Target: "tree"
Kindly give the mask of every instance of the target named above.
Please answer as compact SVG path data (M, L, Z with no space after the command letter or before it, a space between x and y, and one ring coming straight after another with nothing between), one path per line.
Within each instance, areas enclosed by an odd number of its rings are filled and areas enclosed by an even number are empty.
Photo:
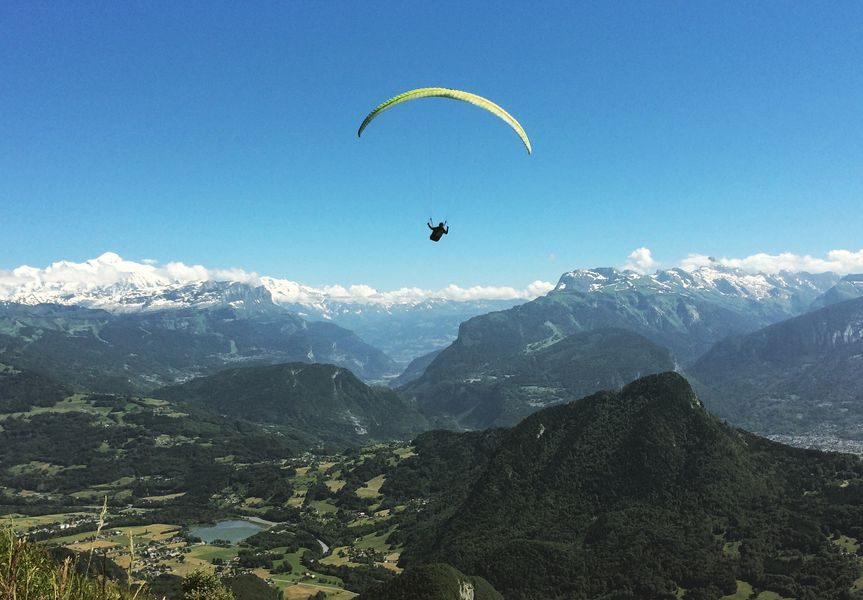
M184 579L183 584L183 600L235 600L234 594L224 586L216 575L202 570L196 570Z

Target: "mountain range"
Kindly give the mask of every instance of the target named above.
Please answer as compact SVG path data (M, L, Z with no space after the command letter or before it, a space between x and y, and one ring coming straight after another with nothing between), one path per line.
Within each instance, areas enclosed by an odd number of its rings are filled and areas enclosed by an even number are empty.
M574 400L603 389L616 389L644 375L672 370L676 367L670 351L633 332L621 329L603 328L573 334L532 352L504 356L485 364L481 373L467 379L442 375L436 377L424 376L400 388L428 417L456 428L480 429L512 425L541 408Z
M852 274L844 277L834 286L816 299L810 308L815 309L847 300L863 296L863 274Z
M565 273L553 291L532 301L504 310L475 317L461 324L458 338L445 349L416 365L396 380L428 415L444 411L462 426L478 428L512 424L536 408L608 388L617 388L639 376L660 371L684 369L716 343L732 335L747 333L807 311L812 302L831 288L840 278L831 274L782 273L774 275L750 274L738 269L713 265L688 272L678 268L647 275L613 269L582 270ZM557 381L566 373L567 386L559 386L544 368L557 370Z
M324 362L347 368L367 382L391 382L432 424L469 429L513 424L537 409L607 388L615 389L642 375L668 370L686 371L704 386L705 401L736 422L764 431L796 431L818 422L836 424L857 414L848 402L857 371L843 362L835 365L845 377L823 377L806 389L800 377L780 384L783 374L766 367L760 373L776 384L767 395L782 393L786 407L796 404L794 423L778 424L755 416L764 404L748 402L754 390L732 399L732 390L754 371L741 368L718 376L723 364L733 364L721 343L861 294L863 277L783 272L775 274L751 273L713 263L691 270L671 269L645 274L606 267L565 272L550 293L514 306L521 299L460 301L427 297L415 289L383 294L366 287L318 289L283 280L180 266L153 267L108 253L85 263L58 262L43 270L21 267L0 282L0 361L43 373L77 390L142 394L236 367L299 362ZM813 404L831 418L807 419ZM395 361L379 348L393 350L401 360ZM453 342L455 324L464 319ZM349 324L363 335L337 325Z
M230 287L245 295L269 296L269 300L306 320L331 322L349 329L402 364L406 364L416 357L447 345L454 339L460 322L472 316L509 307L546 290L542 285L532 291L492 290L492 294L503 294L504 299L478 297L454 299L413 288L382 293L366 286L330 286L318 288L283 279L256 275L237 270L216 271L174 263L158 268L150 264L125 260L114 252L107 252L96 258L80 263L60 260L44 269L23 266L0 278L0 301L29 305L52 304L100 309L113 313L123 313L217 307L224 305L223 288ZM456 296L477 295L472 290L454 290Z
M376 379L398 373L398 366L381 351L365 343L353 333L332 323L309 322L272 303L266 290L222 282L212 282L200 287L208 298L206 304L182 308L116 313L103 310L52 304L29 305L0 302L0 361L41 372L68 385L91 391L140 393L233 366L299 361L332 363L350 368L366 379Z
M553 291L528 303L471 319L462 324L456 341L437 356L427 369L427 375L445 371L451 376L478 377L487 361L544 347L572 333L604 327L617 327L633 331L671 350L681 364L691 363L718 341L732 335L745 333L805 312L816 298L832 287L840 279L834 274L781 273L774 275L747 273L739 269L713 265L689 272L682 269L672 269L649 275L609 268L573 271L563 275Z
M713 410L740 426L767 433L799 433L826 426L838 431L840 437L863 439L863 297L836 303L748 334L720 341L688 370L704 387L699 390Z

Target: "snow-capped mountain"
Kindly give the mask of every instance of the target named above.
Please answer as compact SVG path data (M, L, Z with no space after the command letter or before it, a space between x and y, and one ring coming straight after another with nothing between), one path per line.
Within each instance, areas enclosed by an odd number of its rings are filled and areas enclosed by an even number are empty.
M833 273L780 272L775 274L753 273L736 268L713 264L690 270L675 268L658 271L652 274L641 274L633 271L604 268L577 270L563 274L554 290L589 293L611 293L638 290L653 294L685 293L694 296L708 297L715 301L725 298L737 302L741 300L770 304L783 303L803 310L817 297L839 281L839 276Z
M813 310L848 300L863 296L863 274L849 274L844 277L834 286L813 301L811 308Z
M690 271L677 268L646 274L611 268L584 269L564 273L554 290L539 298L508 310L471 319L460 325L458 338L432 361L417 385L457 379L461 381L488 376L489 365L523 353L530 354L552 345L575 333L611 327L633 331L672 351L679 364L688 365L717 342L729 336L743 334L806 312L814 299L836 283L838 276L832 273L815 274L782 272L775 274L751 273L731 267L708 263ZM431 385L428 396L442 395L443 391Z
M190 267L177 263L170 263L164 267L124 260L118 254L107 252L97 258L80 263L61 261L53 263L44 269L23 266L6 273L0 271L0 300L28 305L53 304L101 309L116 313L188 308L201 308L226 304L236 307L248 303L249 307L266 301L267 292L254 284L254 278L239 272L214 272L202 267ZM229 275L239 275L235 280Z
M690 270L676 268L645 275L632 271L607 268L576 270L563 274L556 286L537 281L522 290L511 288L462 288L451 286L435 292L410 287L384 293L366 285L312 287L290 280L258 275L240 270L216 270L174 262L163 265L125 260L111 252L81 263L58 261L43 269L24 266L9 272L0 272L0 300L24 304L55 304L103 309L115 314L177 309L229 306L235 310L258 311L277 305L311 321L328 321L355 331L360 337L404 364L417 357L446 346L456 338L459 324L475 316L505 309L543 295L554 287L554 292L584 294L597 298L617 295L678 296L708 301L713 305L751 314L764 324L801 313L819 296L836 284L840 278L832 273L817 274L782 272L776 274L754 273L713 263Z
M329 321L355 331L362 338L404 364L416 357L449 344L456 336L459 323L473 316L507 308L537 296L551 288L550 284L536 282L523 291L510 288L460 288L452 285L436 293L416 288L404 288L389 292L380 292L367 285L311 287L290 280L257 275L240 270L215 270L175 262L162 266L125 260L115 253L110 252L81 263L60 260L43 269L23 266L9 272L0 272L0 300L28 305L51 304L103 309L113 313L128 313L163 310L228 306L237 310L265 310L274 303L310 321Z

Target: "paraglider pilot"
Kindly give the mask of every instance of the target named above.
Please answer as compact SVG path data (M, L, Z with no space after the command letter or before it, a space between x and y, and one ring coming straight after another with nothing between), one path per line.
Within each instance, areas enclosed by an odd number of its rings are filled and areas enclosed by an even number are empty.
M435 242L439 241L443 235L448 234L448 228L444 222L439 223L437 226L432 226L431 218L427 224L429 228L432 232L429 239Z

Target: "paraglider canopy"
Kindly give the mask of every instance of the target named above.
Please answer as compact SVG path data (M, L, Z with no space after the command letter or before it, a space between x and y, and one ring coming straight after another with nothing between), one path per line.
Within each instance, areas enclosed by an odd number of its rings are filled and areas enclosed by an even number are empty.
M453 89L438 87L430 87L411 90L398 95L382 103L369 113L363 121L358 130L358 138L362 135L364 130L378 115L392 107L405 102L422 98L437 97L453 99L469 103L489 111L507 123L516 133L524 144L529 155L532 151L531 143L525 131L518 121L501 107L487 99L471 93Z

